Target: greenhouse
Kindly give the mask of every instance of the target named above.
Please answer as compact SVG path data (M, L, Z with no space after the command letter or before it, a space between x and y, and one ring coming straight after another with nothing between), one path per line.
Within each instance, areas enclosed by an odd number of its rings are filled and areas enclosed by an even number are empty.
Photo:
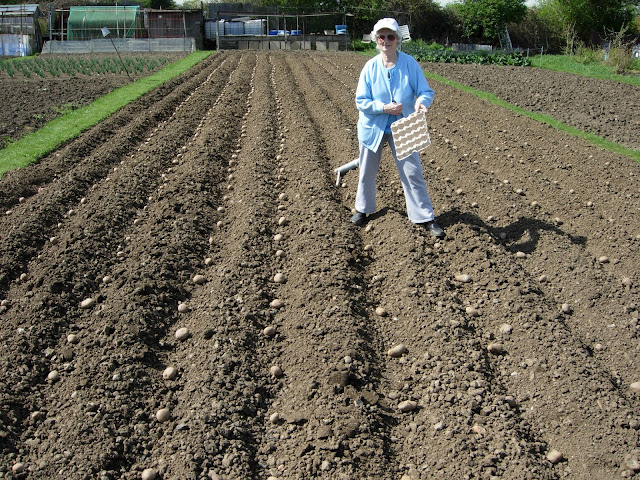
M102 38L102 28L107 27L113 36L119 38L136 38L136 33L140 27L140 6L87 6L85 7L70 7L67 26L68 40L87 40L95 38Z

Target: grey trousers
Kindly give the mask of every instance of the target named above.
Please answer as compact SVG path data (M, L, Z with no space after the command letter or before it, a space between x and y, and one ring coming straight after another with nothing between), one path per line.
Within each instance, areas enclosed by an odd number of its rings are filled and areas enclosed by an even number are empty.
M358 212L369 214L376 212L376 187L375 182L380 163L383 147L388 142L398 169L404 192L408 217L412 223L422 223L434 220L433 207L427 189L419 154L415 152L406 159L398 161L392 136L386 133L376 153L360 144L359 171L359 181L356 196L355 207Z

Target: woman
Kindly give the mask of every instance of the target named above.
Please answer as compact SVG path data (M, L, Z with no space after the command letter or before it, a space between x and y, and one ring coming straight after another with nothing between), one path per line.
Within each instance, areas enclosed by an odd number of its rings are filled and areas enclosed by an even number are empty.
M390 126L396 120L407 116L416 111L425 113L433 100L434 92L430 87L418 63L410 56L397 50L401 42L397 20L390 18L383 18L375 24L371 36L375 41L380 54L367 62L360 75L356 93L356 104L359 111L358 129L358 138L360 145L359 168L359 181L355 203L356 212L350 220L359 227L366 223L368 214L376 212L376 189L375 182L380 163L382 147L386 141L389 145L397 166L404 191L408 216L411 222L423 225L431 235L440 238L444 237L444 232L434 219L433 207L426 186L419 154L415 152L407 158L400 161L397 159Z

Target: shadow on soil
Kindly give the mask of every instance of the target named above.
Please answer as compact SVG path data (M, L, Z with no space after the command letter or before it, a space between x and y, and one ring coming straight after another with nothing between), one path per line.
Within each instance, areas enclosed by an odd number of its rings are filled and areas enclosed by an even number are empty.
M459 223L463 223L469 225L471 229L485 231L492 236L503 242L499 235L504 233L509 241L505 244L505 248L511 252L516 252L520 251L529 254L535 251L539 241L541 232L548 231L567 238L572 243L584 247L586 244L586 237L568 234L557 225L534 218L522 217L516 221L504 227L498 227L484 221L476 215L466 212L461 212L457 209L452 209L438 217L438 221L443 228L446 228Z

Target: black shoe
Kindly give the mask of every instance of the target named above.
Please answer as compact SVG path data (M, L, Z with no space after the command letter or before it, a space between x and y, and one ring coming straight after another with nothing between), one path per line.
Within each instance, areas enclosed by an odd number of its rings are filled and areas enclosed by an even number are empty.
M357 212L350 218L351 222L357 226L363 226L367 221L367 216L365 213Z
M426 222L422 224L427 231L433 236L437 238L443 238L445 237L445 233L443 229L433 220L433 221Z

